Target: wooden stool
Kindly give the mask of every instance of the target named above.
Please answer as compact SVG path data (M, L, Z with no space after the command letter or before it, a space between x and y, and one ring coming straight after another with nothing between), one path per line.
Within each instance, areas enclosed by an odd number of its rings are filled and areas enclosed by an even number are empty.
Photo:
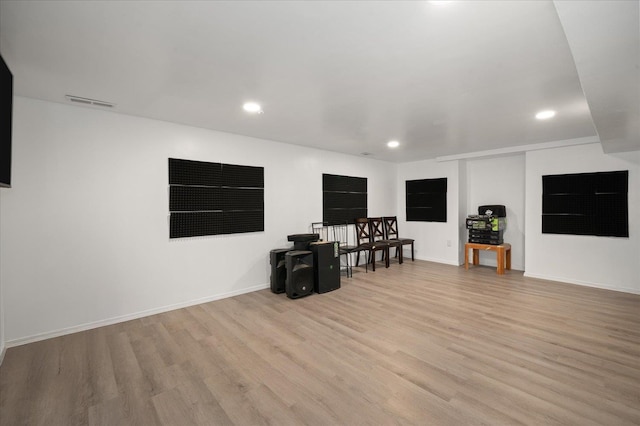
M497 256L497 274L502 275L505 269L510 270L511 268L511 246L508 242L500 245L496 245L476 243L465 243L465 269L469 269L468 255L469 249L473 249L473 265L479 265L479 250L491 250L496 252Z

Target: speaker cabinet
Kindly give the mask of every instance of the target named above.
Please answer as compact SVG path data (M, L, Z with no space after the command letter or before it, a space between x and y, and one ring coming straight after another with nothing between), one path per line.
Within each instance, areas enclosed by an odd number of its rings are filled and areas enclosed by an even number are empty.
M298 234L288 235L288 241L294 242L294 250L305 251L309 250L309 244L312 242L321 240L319 234L315 233L311 234Z
M277 294L285 292L286 271L285 254L291 250L289 249L273 249L270 253L271 274L270 279L270 287L272 292Z
M314 291L317 293L325 293L340 288L340 268L339 243L336 241L332 242L314 242L310 243L310 249L313 254L314 268Z
M285 289L287 297L294 299L306 296L312 293L314 288L314 278L313 255L311 251L294 250L286 253L285 256L286 274Z

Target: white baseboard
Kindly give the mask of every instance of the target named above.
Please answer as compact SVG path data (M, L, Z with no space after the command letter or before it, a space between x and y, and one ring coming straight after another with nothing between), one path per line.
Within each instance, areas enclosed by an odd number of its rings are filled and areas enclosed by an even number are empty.
M227 298L264 289L269 288L269 284L262 284L251 287L188 301L147 310L125 315L79 325L37 334L7 341L6 346L3 350L2 355L7 348L13 347L70 334L110 325L174 310Z
M640 294L640 289L629 288L609 286L605 284L577 280L561 277L548 276L539 274L533 274L525 272L523 276L530 278L534 278L565 283L584 286L603 289L627 293L636 294Z
M457 261L453 261L445 259L435 258L428 258L420 257L416 256L415 258L418 260L422 260L437 263L446 264L456 266L460 266L460 263ZM407 258L405 257L404 262ZM410 259L410 254L409 256L409 261Z

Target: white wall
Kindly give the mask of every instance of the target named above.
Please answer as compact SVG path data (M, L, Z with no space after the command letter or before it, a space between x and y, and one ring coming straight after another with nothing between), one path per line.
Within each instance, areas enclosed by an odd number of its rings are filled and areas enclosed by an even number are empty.
M13 188L0 191L0 344L8 346L266 287L269 279L269 249L289 246L287 234L309 231L310 222L322 220L322 173L367 177L369 188L369 212L371 216L398 214L400 235L416 238L416 258L456 265L460 265L467 235L462 218L479 204L492 203L505 204L509 209L508 240L514 245L513 266L529 276L640 293L640 223L634 219L640 216L640 152L605 156L598 144L534 151L522 156L477 160L439 162L429 160L396 165L379 161L101 111L16 97L14 107ZM171 157L265 167L265 232L172 240L168 239L168 204L167 159ZM541 175L548 174L589 172L629 169L630 239L541 234ZM447 223L405 221L405 180L448 177Z
M525 154L514 155L487 159L467 160L467 209L466 214L478 214L477 207L481 205L492 204L498 204L505 205L507 210L507 228L504 235L504 241L512 245L512 269L524 270L525 262ZM480 263L485 265L496 266L496 257L494 252L484 252L480 251ZM463 230L466 238L468 237L467 231Z
M527 152L526 157L526 243L525 275L529 276L637 293L640 293L640 191L640 151L607 155L603 153L600 144L590 144L571 147ZM542 234L541 230L542 194L542 175L554 174L599 172L600 171L629 170L629 238Z
M404 163L398 167L397 190L397 205L399 232L400 236L415 239L415 255L417 259L425 260L456 265L460 264L461 243L460 236L461 224L459 218L459 205L460 161L438 162L431 160L425 160L416 162ZM405 181L419 179L433 179L436 178L447 178L447 222L406 222L406 200ZM410 254L405 247L404 257L409 259Z
M2 193L0 255L5 337L8 346L199 302L267 287L269 280L269 250L292 245L285 240L288 234L308 232L311 222L322 220L322 172L368 178L370 215L395 214L396 186L396 165L389 163L97 110L16 97L14 105L13 188ZM168 157L265 167L265 232L171 240L168 236Z

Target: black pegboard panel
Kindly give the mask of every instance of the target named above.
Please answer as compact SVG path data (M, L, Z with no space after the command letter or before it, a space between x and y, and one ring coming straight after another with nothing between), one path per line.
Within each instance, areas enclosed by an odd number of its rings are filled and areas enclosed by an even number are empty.
M323 211L323 218L327 224L332 225L343 224L347 223L352 224L354 223L356 218L364 218L368 217L368 213L367 209L329 209Z
M175 238L260 231L264 231L264 168L258 167L223 164L169 158L169 184L170 238Z
M447 178L437 178L433 179L409 180L405 182L406 196L406 221L412 221L446 222L447 212L447 204L446 200L447 194Z
M416 193L412 194L408 193L406 196L406 203L407 207L435 207L441 205L443 200L446 200L446 193Z
M212 187L182 186L170 186L170 206L169 210L172 212L206 211L223 210L223 192L222 188Z
M628 222L628 171L605 172L553 175L542 176L542 233L624 237L629 237Z
M323 191L334 192L346 192L367 193L367 178L356 177L328 174L323 174Z
M201 236L223 234L223 212L196 212L182 213L178 212L170 214L170 238L177 238Z
M225 211L223 214L223 234L242 233L264 231L264 215L263 211Z
M169 185L176 185L211 186L222 186L222 165L219 163L214 163L179 159L169 158Z
M367 193L357 193L335 192L323 192L323 209L344 208L361 208L367 206Z
M257 189L253 188L222 188L223 198L222 208L226 211L231 210L264 210L264 189L260 188Z
M259 167L237 165L222 164L222 185L228 187L264 188L264 167Z
M354 177L328 174L323 174L323 221L329 225L349 223L354 223L354 219L358 217L367 217L367 205L368 201L367 188L367 178Z
M406 192L411 194L424 193L447 193L447 178L436 178L434 179L430 179L410 180L406 181Z

